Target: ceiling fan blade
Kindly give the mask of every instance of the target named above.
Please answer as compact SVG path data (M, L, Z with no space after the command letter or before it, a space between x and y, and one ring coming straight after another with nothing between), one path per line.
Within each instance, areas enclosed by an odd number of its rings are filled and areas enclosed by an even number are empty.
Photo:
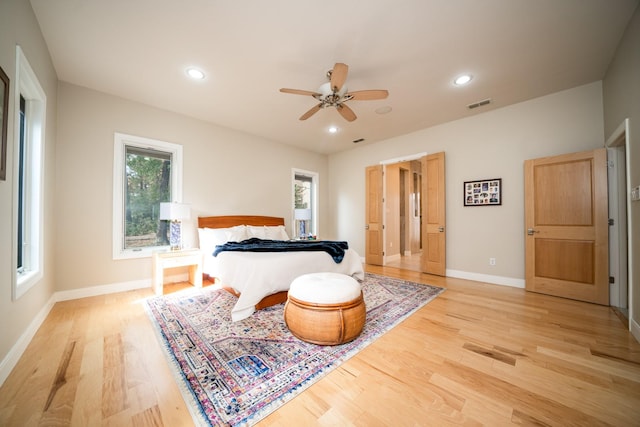
M332 90L336 92L340 91L346 80L348 72L348 66L343 63L336 63L331 73L331 77L330 81Z
M300 117L299 120L305 120L312 116L313 115L318 111L319 111L322 106L322 103L320 103L313 107Z
M358 91L349 92L346 96L351 95L353 100L375 100L384 99L388 97L388 90L362 90Z
M340 104L336 106L336 108L341 115L348 121L351 122L355 120L357 118L355 114L351 108L344 104Z
M280 88L280 92L285 93L301 95L310 95L308 96L321 95L316 92L303 90L284 88Z

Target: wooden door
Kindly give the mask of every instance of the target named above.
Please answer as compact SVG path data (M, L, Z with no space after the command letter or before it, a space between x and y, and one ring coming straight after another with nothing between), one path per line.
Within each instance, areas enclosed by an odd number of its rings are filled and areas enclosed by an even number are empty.
M384 265L383 238L383 166L380 165L366 167L366 182L365 231L365 263L373 265Z
M423 215L422 223L424 240L421 262L422 271L431 274L446 276L446 256L445 199L445 152L439 152L422 158L423 187L422 191Z
M608 230L606 149L597 150L524 161L525 177L525 288L530 291L601 304L609 305L608 264Z

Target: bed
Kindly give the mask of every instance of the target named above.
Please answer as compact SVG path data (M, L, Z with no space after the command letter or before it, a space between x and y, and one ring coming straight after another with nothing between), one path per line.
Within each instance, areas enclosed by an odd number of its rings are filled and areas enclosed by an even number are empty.
M252 238L284 241L290 239L285 230L283 217L235 215L233 216L198 217L198 232L200 243L200 248L204 254L203 273L219 282L223 288L237 296L238 300L231 313L232 321L239 321L252 315L256 310L285 301L290 284L297 277L303 274L319 272L335 272L348 275L360 280L365 279L360 257L353 249L347 249L341 262L337 263L328 253L307 251L283 252L221 252L214 257L213 253L216 247L227 242L236 242Z

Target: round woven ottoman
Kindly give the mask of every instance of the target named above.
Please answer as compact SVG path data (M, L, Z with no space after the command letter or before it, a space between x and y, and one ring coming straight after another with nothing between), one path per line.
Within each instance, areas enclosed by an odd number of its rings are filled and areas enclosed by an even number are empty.
M348 342L359 336L363 328L366 316L366 309L360 285L357 280L347 275L335 273L313 273L300 276L293 281L288 292L288 297L284 310L284 319L287 326L294 336L304 341L321 345L336 345Z

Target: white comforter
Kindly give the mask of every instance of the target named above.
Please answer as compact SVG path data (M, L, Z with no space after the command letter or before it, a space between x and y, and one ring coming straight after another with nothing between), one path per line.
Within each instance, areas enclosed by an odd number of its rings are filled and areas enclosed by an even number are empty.
M256 304L263 298L274 293L288 290L292 281L297 277L303 274L318 272L334 272L348 275L360 280L364 280L364 273L360 257L353 249L348 249L341 263L336 263L330 255L325 252L222 252L215 257L205 255L204 272L220 279L222 284L233 288L241 294L232 311L232 320L237 321L247 318L254 313Z

